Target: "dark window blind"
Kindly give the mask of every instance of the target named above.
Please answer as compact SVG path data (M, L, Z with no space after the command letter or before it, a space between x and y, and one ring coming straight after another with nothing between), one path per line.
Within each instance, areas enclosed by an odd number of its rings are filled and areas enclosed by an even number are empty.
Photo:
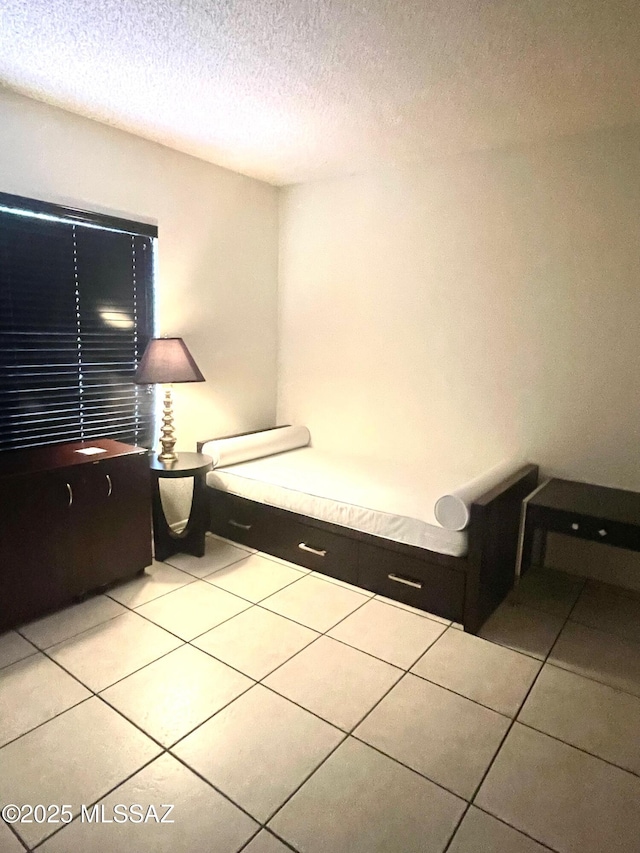
M153 330L154 227L58 207L0 193L0 449L14 449L67 441L109 437L146 447L152 444L154 403L152 390L133 384L133 375Z

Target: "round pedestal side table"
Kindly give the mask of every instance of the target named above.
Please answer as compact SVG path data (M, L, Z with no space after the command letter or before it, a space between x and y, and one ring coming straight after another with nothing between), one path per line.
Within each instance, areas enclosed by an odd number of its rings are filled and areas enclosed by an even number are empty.
M181 452L174 462L161 462L155 454L151 458L150 464L153 480L153 500L152 505L155 560L163 561L175 553L185 553L200 557L204 556L205 546L205 535L208 527L209 511L206 490L206 473L212 469L212 458L203 454L191 452ZM185 528L179 533L172 531L166 519L160 493L160 478L184 478L193 477L193 497L188 521Z

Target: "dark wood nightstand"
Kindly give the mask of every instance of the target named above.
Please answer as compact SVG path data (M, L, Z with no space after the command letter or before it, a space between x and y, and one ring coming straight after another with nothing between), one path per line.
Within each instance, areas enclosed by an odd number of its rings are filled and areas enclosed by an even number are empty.
M640 551L640 493L624 490L553 478L542 484L523 501L516 573L516 584L531 564L535 537L537 533L543 536L543 551L547 533L551 531L582 539L599 542L634 551Z
M181 552L203 557L205 548L205 535L208 527L209 513L206 491L206 473L212 469L212 458L203 454L190 452L181 452L176 461L167 463L159 461L156 454L151 459L151 469L154 483L153 494L153 527L155 559L162 561L174 554ZM159 480L163 478L183 478L194 477L192 504L187 526L179 533L174 533L167 522L162 505Z

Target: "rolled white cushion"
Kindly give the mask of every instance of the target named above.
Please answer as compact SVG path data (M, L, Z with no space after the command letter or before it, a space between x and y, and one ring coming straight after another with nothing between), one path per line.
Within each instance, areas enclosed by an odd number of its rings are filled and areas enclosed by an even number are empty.
M201 452L212 457L214 468L231 465L306 446L310 443L310 432L305 426L285 426L230 438L217 439L204 443Z
M470 522L470 509L473 502L495 486L517 471L523 464L521 460L508 459L495 466L486 472L438 499L435 504L434 511L436 519L443 528L454 531L464 530Z

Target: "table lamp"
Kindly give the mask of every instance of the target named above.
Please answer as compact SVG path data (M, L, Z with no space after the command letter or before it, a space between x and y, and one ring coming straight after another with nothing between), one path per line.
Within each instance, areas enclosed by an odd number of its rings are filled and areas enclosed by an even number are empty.
M174 462L179 458L175 450L176 439L173 423L173 411L171 389L172 383L198 382L206 381L182 339L178 337L163 337L150 340L137 369L134 380L138 384L166 384L163 406L162 429L160 439L162 450L158 455L158 459L163 462Z

